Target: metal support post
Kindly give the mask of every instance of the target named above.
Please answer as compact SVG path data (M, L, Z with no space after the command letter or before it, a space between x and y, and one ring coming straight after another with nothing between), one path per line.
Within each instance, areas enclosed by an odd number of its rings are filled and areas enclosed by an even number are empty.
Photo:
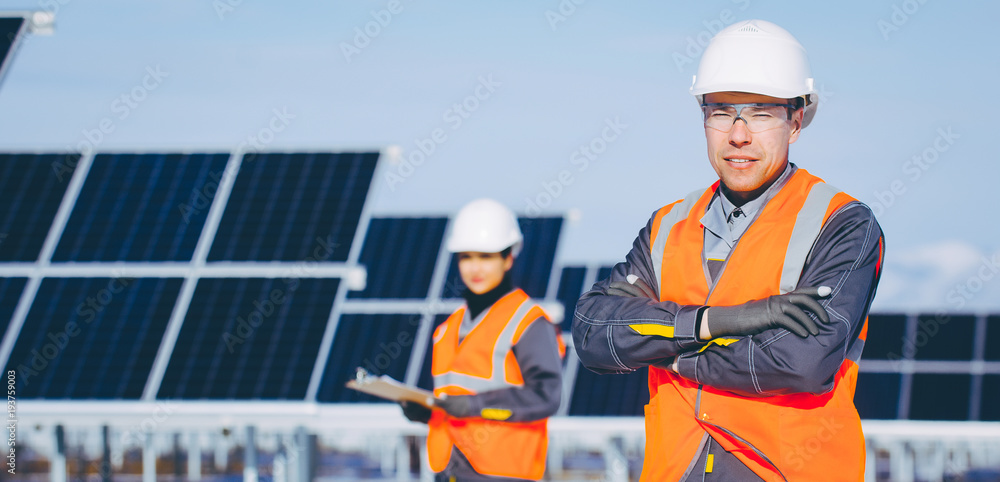
M245 454L244 461L244 482L258 482L258 474L257 453L255 441L255 427L249 425L246 429Z

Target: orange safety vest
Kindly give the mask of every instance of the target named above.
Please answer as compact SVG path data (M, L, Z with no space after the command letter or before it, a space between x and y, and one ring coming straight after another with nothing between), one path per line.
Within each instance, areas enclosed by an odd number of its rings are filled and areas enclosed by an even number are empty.
M710 436L765 481L864 480L865 452L860 420L853 401L860 356L867 330L866 318L858 341L839 368L831 391L820 395L801 393L755 398L744 397L685 379L671 371L651 366L649 370L650 403L645 407L646 446L642 481L679 481L694 465L706 436ZM736 244L714 289L709 288L702 262L704 227L699 223L720 183L661 209L653 219L650 244L661 300L687 305L730 306L794 290L812 245L832 213L854 199L799 168L763 209ZM718 340L717 349L727 349L732 340Z
M523 386L522 374L512 349L528 326L539 317L549 319L542 309L532 301L524 291L517 289L495 302L483 316L482 320L459 342L459 328L467 314L466 306L460 308L435 330L433 337L432 371L435 395L471 395L492 390ZM508 422L477 417L453 418L441 410L433 410L429 425L427 445L431 470L439 473L447 467L454 445L464 454L476 472L485 475L539 480L544 474L547 450L547 419L528 422Z

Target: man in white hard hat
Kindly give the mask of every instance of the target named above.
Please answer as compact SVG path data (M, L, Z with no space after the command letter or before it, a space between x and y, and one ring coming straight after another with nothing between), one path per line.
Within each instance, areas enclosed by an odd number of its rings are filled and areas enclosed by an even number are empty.
M442 400L439 410L429 410L417 404L403 404L404 413L410 420L429 423L427 450L431 468L438 473L437 480L539 480L544 474L547 449L547 418L557 412L561 396L561 358L566 350L558 335L559 329L549 319L545 312L510 280L510 271L522 244L522 234L514 214L501 204L488 198L469 202L455 217L446 248L457 255L461 278L467 288L463 295L466 302L435 330L433 337L432 368L435 396Z
M654 212L624 261L578 301L573 325L574 344L583 364L600 373L625 373L649 366L650 401L646 408L646 447L642 481L760 480L779 481L863 480L865 445L853 396L867 325L867 313L879 279L883 247L882 231L868 207L788 161L789 149L816 113L816 91L804 49L790 33L769 22L753 20L735 23L719 32L706 49L691 89L702 111L709 160L720 180Z

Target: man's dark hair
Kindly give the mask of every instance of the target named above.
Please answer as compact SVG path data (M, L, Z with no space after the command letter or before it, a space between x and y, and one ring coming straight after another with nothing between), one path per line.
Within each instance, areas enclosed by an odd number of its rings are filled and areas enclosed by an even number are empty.
M788 120L791 120L794 113L796 111L804 108L806 104L806 100L805 96L800 96L789 100L790 100L790 104L794 106L794 108L788 110Z

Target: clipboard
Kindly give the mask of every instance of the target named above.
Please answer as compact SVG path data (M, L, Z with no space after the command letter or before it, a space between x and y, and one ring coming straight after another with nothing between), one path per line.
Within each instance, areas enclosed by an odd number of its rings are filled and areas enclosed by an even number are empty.
M386 375L373 376L364 369L359 367L356 374L356 378L347 382L345 387L381 398L394 401L407 401L416 403L432 409L437 400L431 391L409 386L402 383Z

